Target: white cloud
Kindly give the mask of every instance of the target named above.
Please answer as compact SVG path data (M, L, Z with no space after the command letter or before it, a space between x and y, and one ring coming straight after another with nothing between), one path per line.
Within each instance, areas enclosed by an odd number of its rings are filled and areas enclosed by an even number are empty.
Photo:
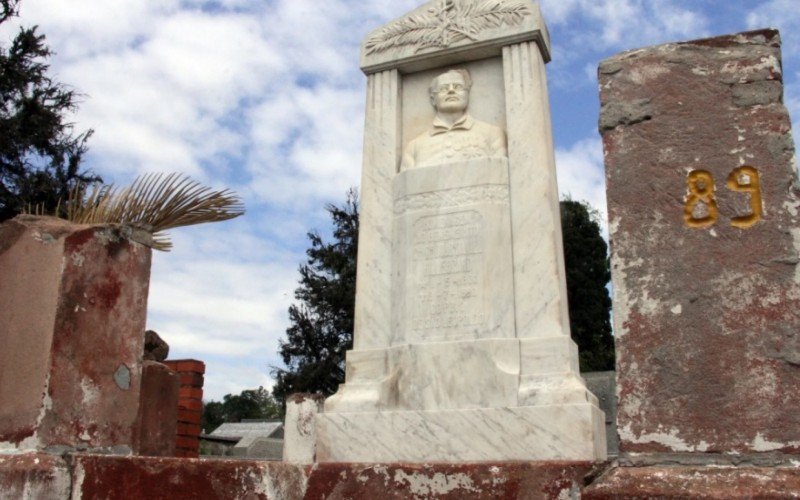
M795 2L791 0L772 0L765 2L760 2L747 14L746 21L749 29L776 28L780 29L783 45L783 52L785 57L800 57L800 13Z
M278 364L277 345L288 324L286 312L296 285L298 264L303 261L307 230L329 226L323 204L343 201L345 190L360 181L365 76L358 70L359 42L368 32L420 5L424 0L214 0L22 0L22 23L39 26L58 55L51 59L55 76L87 96L75 118L79 129L96 128L87 165L111 181L123 182L144 171L184 171L211 185L236 189L245 200L249 213L240 220L176 231L174 252L154 255L149 325L164 335L175 356L203 358L207 363L206 395L218 399L227 393L269 384L267 365ZM615 51L706 35L720 7L714 2L623 0L542 0L544 17L557 34L555 61L549 67L554 99L568 99L579 94L559 94L559 87L595 94L594 77L597 60ZM606 209L601 140L571 138L556 149L560 191L589 202L604 214ZM799 31L793 0L775 0L751 8L750 25L784 23L787 46ZM795 116L800 112L796 72L788 71L787 103ZM0 32L6 40L14 26L5 25Z
M614 49L629 49L651 44L686 38L696 38L707 34L709 21L699 7L688 9L681 6L681 2L670 0L653 1L641 0L542 0L542 9L546 22L566 29L564 38L556 41L557 46L565 47L564 56L577 52L602 52Z

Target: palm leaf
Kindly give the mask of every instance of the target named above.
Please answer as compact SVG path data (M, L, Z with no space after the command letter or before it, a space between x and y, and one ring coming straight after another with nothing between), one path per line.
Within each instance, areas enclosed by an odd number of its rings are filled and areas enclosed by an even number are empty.
M90 224L113 223L148 232L152 235L152 247L158 250L167 251L173 247L165 230L204 223L228 220L244 214L244 207L239 197L230 190L215 191L181 174L150 174L137 178L132 185L120 190L112 185L93 185L87 195L86 186L78 185L73 188L67 201L67 219L78 224ZM38 206L35 213L40 214L41 210Z

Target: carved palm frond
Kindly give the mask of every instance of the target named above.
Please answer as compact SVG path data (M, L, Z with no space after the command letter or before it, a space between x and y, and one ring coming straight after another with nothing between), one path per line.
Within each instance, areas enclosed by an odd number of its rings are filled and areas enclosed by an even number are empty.
M410 16L388 26L366 41L365 48L367 53L382 52L391 48L409 45L426 44L434 43L440 30L440 21L432 11L427 14Z
M168 251L173 246L165 230L204 223L228 220L244 214L244 207L239 197L229 190L214 191L183 175L174 173L169 175L150 174L137 178L132 185L120 190L114 186L94 185L87 196L85 186L75 186L66 204L68 220L80 224L116 223L149 233L153 236L150 245L157 250Z
M512 26L523 22L525 17L531 13L527 4L521 1L497 0L487 0L480 3L474 2L467 2L460 4L453 20L453 27L467 37L474 39L482 30L498 28L504 25Z
M480 32L505 25L513 26L522 22L531 12L527 4L519 0L443 0L438 8L430 8L426 14L410 16L388 26L366 42L365 47L368 54L406 46L414 46L416 52L431 47L447 47L451 44L466 39L477 40Z

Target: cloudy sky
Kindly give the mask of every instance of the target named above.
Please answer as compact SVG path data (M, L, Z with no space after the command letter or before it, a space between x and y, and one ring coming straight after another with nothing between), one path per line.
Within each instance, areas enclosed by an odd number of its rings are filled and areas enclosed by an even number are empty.
M314 228L325 234L330 228L324 204L343 202L348 187L359 185L366 80L358 68L359 44L366 33L422 4L415 0L22 0L20 24L38 25L57 54L51 60L54 76L85 95L75 121L79 128L95 128L86 165L108 181L123 184L144 172L184 172L213 187L234 189L244 198L248 214L232 222L187 228L173 232L174 251L154 255L148 324L171 344L171 358L196 358L207 362L206 397L213 399L259 385L270 386L269 365L279 365L278 342L288 325L287 312L307 245L306 232ZM601 60L620 51L658 43L692 39L771 26L782 30L787 103L795 121L800 117L800 12L794 0L542 0L542 9L553 39L553 61L548 67L561 192L589 202L605 214L602 150L596 128L598 109L596 67ZM15 28L9 25L0 28L0 39L5 45Z

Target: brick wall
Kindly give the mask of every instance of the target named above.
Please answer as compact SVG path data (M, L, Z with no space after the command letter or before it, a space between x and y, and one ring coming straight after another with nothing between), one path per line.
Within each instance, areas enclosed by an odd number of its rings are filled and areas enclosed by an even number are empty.
M205 365L202 361L194 360L173 360L164 362L169 368L178 373L180 380L180 385L178 403L178 419L176 441L176 457L196 458L199 456L199 436L201 432L202 404Z

